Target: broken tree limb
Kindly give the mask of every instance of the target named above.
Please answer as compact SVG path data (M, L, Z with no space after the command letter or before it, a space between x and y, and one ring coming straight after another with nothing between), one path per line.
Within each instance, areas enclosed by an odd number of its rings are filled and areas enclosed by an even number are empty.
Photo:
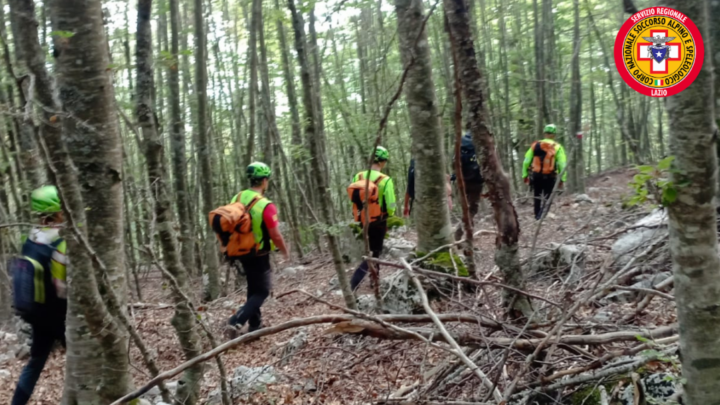
M430 306L427 296L421 283L412 272L412 267L403 259L400 260L404 266L407 274L412 280L420 294L423 306L428 315L432 318L433 322L445 339L453 348L456 354L465 364L482 382L487 388L493 392L493 396L499 403L503 398L501 394L497 389L492 382L478 366L474 362L470 360L450 334Z
M536 393L552 391L571 386L574 386L620 374L624 374L637 369L642 366L661 357L666 356L678 348L674 347L664 351L648 355L644 355L640 356L631 362L616 366L611 365L605 368L586 374L580 375L574 378L564 380L557 383L542 387L531 389L514 395L510 398L516 399L529 396Z

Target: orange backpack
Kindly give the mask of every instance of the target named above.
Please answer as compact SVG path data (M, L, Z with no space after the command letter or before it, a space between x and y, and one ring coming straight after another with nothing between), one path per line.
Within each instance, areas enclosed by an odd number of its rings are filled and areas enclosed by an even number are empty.
M547 174L554 174L556 171L556 145L552 143L540 141L536 141L532 146L533 152L532 170L534 173Z
M263 198L258 197L253 200L248 207L238 201L218 208L209 213L209 221L212 228L221 244L221 251L228 257L237 257L246 255L256 250L257 246L253 232L250 211L255 204Z
M366 199L370 222L374 222L382 218L383 213L379 203L379 183L386 177L382 174L374 181L370 181L369 185L367 180L363 179L363 173L360 173L357 181L349 185L347 189L348 195L353 205L353 213L355 220L364 224L365 220L365 215L364 206ZM367 199L365 193L366 187L368 194Z

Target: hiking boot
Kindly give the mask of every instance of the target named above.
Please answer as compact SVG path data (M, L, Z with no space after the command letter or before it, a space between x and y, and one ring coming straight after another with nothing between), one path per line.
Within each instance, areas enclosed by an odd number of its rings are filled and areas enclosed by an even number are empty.
M227 324L224 329L224 336L229 340L233 340L239 336L240 329L237 325Z
M260 322L260 324L256 326L249 326L248 329L248 333L251 333L261 329L263 329L264 326L262 322Z

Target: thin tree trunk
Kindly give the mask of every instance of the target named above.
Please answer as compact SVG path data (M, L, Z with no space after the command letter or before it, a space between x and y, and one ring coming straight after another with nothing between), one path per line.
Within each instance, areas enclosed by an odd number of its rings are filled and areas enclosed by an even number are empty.
M583 138L577 136L582 130L582 86L580 78L580 56L581 44L580 33L579 0L573 0L574 17L573 36L573 52L571 66L570 112L570 132L568 135L568 141L572 144L570 166L571 164L570 179L571 191L577 193L585 193L585 174L583 156Z
M717 159L713 145L715 128L712 42L705 40L705 56L701 71L693 83L681 93L667 99L670 129L670 149L675 157L674 166L678 170L671 173L671 181L677 192L677 200L669 205L670 250L672 255L676 299L680 333L681 358L683 375L687 380L684 386L683 401L689 405L703 405L717 402L717 382L720 377L720 346L715 343L720 330L720 296L717 292L720 288L720 260L718 256L718 244L715 195L718 186L717 171ZM707 2L700 0L672 0L667 2L668 6L680 11L696 24L703 38L709 38Z
M418 250L429 252L452 242L451 229L446 189L445 158L445 151L432 75L431 55L427 33L425 29L422 0L395 0L395 6L398 17L397 27L399 48L404 67L411 63L404 88L406 104L411 117L412 153L415 160L415 183L416 187L415 204L418 238Z
M312 156L312 168L316 179L318 196L322 218L325 223L324 227L332 226L332 215L330 209L332 201L327 189L327 173L321 169L321 152L318 142L315 121L316 114L313 99L313 81L310 70L306 47L306 42L303 19L296 8L294 0L288 0L288 4L292 17L292 23L295 36L295 45L301 70L301 80L303 91L303 103L305 107L305 133L309 143ZM337 237L328 228L325 230L339 282L347 307L352 309L356 308L356 302L349 285L342 263Z
M195 54L196 58L195 69L196 76L197 112L197 121L198 148L197 153L200 169L202 193L202 211L208 213L214 209L214 178L211 165L212 153L212 143L207 120L208 116L207 108L208 104L207 93L207 53L203 7L203 0L194 0L195 11ZM215 240L208 223L206 223L203 238L204 242L205 264L204 273L207 277L204 294L205 300L214 300L220 295L220 288L218 252Z
M244 165L247 166L252 162L256 140L257 98L258 88L257 90L258 74L257 37L257 26L259 23L258 19L263 17L261 12L262 4L262 0L252 0L251 12L248 56L250 65L249 104L249 131Z
M445 11L449 22L451 41L454 41L458 51L463 90L468 106L467 124L471 131L474 143L480 155L481 171L488 187L488 193L494 213L497 230L495 262L501 271L507 284L519 289L524 289L524 283L518 255L519 224L516 211L512 203L510 183L500 165L496 150L494 137L489 127L486 100L482 87L482 80L475 54L475 48L470 28L468 8L463 0L444 0ZM506 290L503 294L503 302L507 311L514 315L522 314L529 317L531 310L531 304L527 298Z
M195 261L194 256L194 240L192 232L192 227L187 180L187 165L185 131L185 123L182 117L180 99L179 68L179 44L180 20L178 0L169 0L170 16L171 46L170 50L173 60L168 69L168 82L170 101L170 123L172 154L172 164L174 179L174 198L178 214L178 221L180 225L182 246L181 250L182 262L191 267Z
M163 140L158 132L152 97L153 81L152 34L150 20L152 0L138 0L137 39L136 53L137 73L136 115L144 144L148 174L155 202L156 227L162 248L165 267L172 274L180 291L187 291L187 270L181 264L176 241L170 196L167 190L163 156ZM181 346L186 359L192 359L201 353L201 347L195 327L195 318L181 292L173 290L173 299L175 303L175 313L171 322L175 329ZM204 366L200 365L187 369L178 385L176 404L193 405L198 399ZM171 20L177 20L177 2L170 0L176 5L171 7ZM177 30L173 29L173 39L174 55L177 55ZM174 86L178 87L177 66L175 63L174 76ZM189 266L194 262L184 262ZM177 95L173 101L178 101Z

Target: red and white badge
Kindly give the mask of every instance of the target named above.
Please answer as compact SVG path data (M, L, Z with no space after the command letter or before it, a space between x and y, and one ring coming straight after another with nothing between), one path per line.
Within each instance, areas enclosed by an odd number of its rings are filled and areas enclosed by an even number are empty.
M634 14L623 24L616 38L614 50L615 63L620 75L627 84L639 93L653 97L665 97L677 94L688 87L695 79L702 67L704 56L704 47L701 35L695 24L684 14L676 10L665 7L651 7Z

